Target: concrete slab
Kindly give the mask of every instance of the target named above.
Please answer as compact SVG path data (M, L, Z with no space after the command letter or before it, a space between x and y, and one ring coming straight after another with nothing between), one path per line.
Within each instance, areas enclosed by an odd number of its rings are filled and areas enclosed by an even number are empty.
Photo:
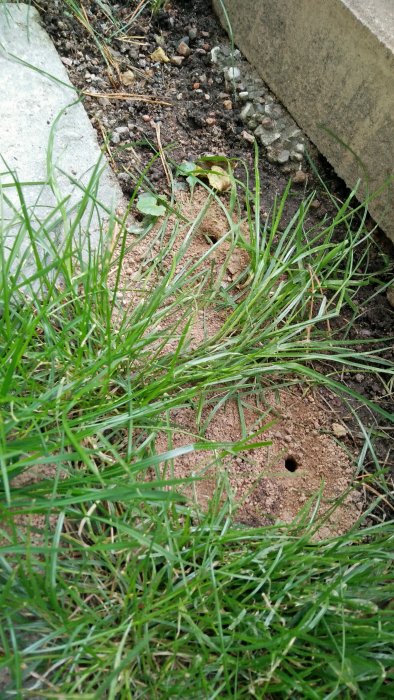
M394 242L394 0L388 0L258 0L213 0L214 6L225 28L227 22L222 8L225 4L237 45L283 103L309 137L326 157L351 189L361 177L360 198L379 189L391 178L391 183L379 197L369 203L370 213Z
M83 107L74 88L69 81L66 70L52 42L40 24L38 12L27 4L0 4L0 226L6 258L11 255L11 249L21 228L16 220L21 209L19 198L15 187L9 186L13 181L11 170L22 183L37 183L23 186L23 194L34 223L35 216L41 223L52 211L57 202L66 199L68 211L83 199L83 189L88 183L101 156L95 132ZM108 213L123 199L117 180L104 159L100 164L101 174L97 190L97 206L91 201L78 227L81 233L88 235L85 246L97 247L100 229L108 218ZM35 268L26 231L18 251L12 252L14 269L26 255L23 269L19 274L30 275ZM72 216L65 222L58 211L55 217L57 224L52 219L45 228L58 246L72 220ZM40 257L47 260L50 255L50 247L43 237L44 229L37 223L33 225L37 241ZM49 168L47 159L52 130L54 135L52 159Z

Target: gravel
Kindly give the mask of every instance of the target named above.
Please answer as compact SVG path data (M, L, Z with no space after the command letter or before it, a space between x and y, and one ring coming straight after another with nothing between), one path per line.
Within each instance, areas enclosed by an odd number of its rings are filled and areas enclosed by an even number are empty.
M305 148L308 142L296 123L253 68L247 63L238 50L232 51L230 46L219 45L211 48L211 61L221 69L223 73L227 89L234 107L241 107L240 118L245 128L242 133L250 135L244 139L253 142L256 137L260 145L264 147L269 162L277 164L286 168L286 172L301 170L305 152ZM301 174L299 181L303 180Z

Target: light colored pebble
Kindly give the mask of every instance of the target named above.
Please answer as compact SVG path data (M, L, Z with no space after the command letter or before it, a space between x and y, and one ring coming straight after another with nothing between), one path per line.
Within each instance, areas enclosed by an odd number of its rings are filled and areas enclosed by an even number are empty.
M246 121L248 117L250 117L253 113L253 104L249 101L244 107L241 112L240 116L243 121Z
M291 160L294 161L300 162L304 159L303 158L302 154L292 151L290 155Z
M250 143L254 143L255 142L255 138L253 134L251 134L245 130L241 134L244 140Z
M300 170L298 170L294 175L292 179L294 184L303 184L305 183L307 179L307 175L304 171Z
M183 63L184 59L184 56L172 56L171 59L170 58L172 64L178 66L176 67L181 67Z
M284 149L285 150L281 150L277 155L276 161L280 164L284 164L288 162L290 156L290 152L289 151Z
M177 50L178 54L184 57L188 57L190 55L191 51L190 47L184 42L186 41L181 41L178 45Z
M211 49L211 62L215 64L218 62L218 56L220 53L220 46L217 46Z
M261 125L254 132L255 136L259 137L263 145L267 147L276 141L280 139L281 134L277 132L269 131L265 130Z
M236 80L240 78L241 74L240 69L236 67L230 67L226 69L226 74L229 80Z

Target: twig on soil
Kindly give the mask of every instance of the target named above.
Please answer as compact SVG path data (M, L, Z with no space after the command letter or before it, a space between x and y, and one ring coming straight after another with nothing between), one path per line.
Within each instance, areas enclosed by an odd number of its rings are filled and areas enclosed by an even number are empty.
M82 93L84 96L96 98L105 98L111 100L111 99L126 100L140 101L153 104L159 104L167 106L171 106L171 103L162 100L158 100L145 95L139 95L132 93L119 92L99 93L83 90Z
M130 36L126 35L122 35L118 37L118 41L139 46L149 46L148 42L142 40L144 37L136 35L132 35ZM135 70L135 67L133 67L133 70Z
M127 21L128 23L133 21L133 20L138 14L140 10L143 6L145 2L145 0L141 0L140 2L130 16Z
M388 508L394 512L394 506L388 501L386 497L381 494L373 487L369 484L364 482L362 482L363 487L371 491L372 493L378 497L385 503ZM357 476L356 475L356 479L365 479L366 475L362 474ZM369 474L368 476L373 476Z

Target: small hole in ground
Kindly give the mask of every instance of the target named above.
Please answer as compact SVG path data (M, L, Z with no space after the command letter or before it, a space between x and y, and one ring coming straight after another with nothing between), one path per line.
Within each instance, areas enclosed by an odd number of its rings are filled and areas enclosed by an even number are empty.
M218 236L212 233L205 233L205 237L208 243L212 244L216 244L218 241Z
M285 460L285 469L292 473L296 471L298 467L298 465L297 461L294 456L289 455Z

